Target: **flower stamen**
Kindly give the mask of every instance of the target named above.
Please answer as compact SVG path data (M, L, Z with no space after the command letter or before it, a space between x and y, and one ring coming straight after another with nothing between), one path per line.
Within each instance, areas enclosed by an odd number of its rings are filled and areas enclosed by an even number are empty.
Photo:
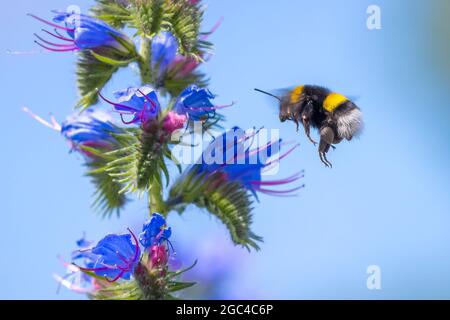
M44 39L35 33L34 32L34 36L40 40L41 41L47 44L58 47L72 47L75 45L73 44L59 44L48 41Z
M33 41L37 44L45 49L50 50L48 51L61 52L65 52L79 50L79 49L80 48L76 47L61 49L57 49L48 47L42 44L37 41Z
M40 29L44 32L56 38L61 40L70 42L74 42L74 40L72 39L67 38L59 34L55 28L55 30L56 34L53 33L45 29Z
M44 23L59 29L64 30L71 32L75 31L75 28L71 28L63 27L59 25L46 20L39 17L33 14L28 13L27 15L31 16L31 17L40 21Z

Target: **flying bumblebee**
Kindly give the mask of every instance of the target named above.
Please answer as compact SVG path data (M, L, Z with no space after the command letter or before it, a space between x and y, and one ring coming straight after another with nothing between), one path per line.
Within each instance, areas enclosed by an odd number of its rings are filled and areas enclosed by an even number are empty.
M310 129L312 127L318 130L320 134L320 138L318 150L320 159L326 166L331 168L332 164L327 159L326 155L330 148L335 148L334 145L339 143L344 139L350 140L361 132L363 127L362 112L352 101L343 95L333 92L326 88L314 85L300 85L286 92L280 97L265 91L258 89L255 90L273 97L279 101L279 117L281 122L288 120L293 121L297 126L297 132L301 122L307 137L315 146L318 143L311 138Z

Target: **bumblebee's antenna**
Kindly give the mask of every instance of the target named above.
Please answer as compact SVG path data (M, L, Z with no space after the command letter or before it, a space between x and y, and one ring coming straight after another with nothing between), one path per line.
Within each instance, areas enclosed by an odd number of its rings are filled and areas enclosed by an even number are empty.
M281 102L282 102L281 98L270 93L256 88L254 90L270 96L275 98Z

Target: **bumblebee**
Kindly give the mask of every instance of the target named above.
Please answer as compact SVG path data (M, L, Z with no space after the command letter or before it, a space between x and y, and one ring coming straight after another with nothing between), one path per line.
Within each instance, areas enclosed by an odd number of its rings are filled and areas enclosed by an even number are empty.
M319 130L320 138L318 150L320 159L326 166L331 168L332 164L328 160L326 155L330 148L336 149L334 145L339 143L344 139L350 141L355 136L359 135L363 128L362 111L350 99L339 93L333 92L326 88L314 85L300 85L292 89L287 91L280 97L265 91L258 89L255 90L273 97L279 101L279 117L281 122L288 120L293 121L297 126L298 132L300 122L303 125L305 133L308 139L315 145L318 143L311 138L311 127Z

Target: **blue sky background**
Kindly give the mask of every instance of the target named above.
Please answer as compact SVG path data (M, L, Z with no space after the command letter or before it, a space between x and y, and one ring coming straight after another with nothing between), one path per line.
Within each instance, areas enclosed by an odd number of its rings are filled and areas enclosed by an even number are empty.
M282 163L280 177L302 168L306 170L305 187L298 198L279 198L263 196L255 211L254 232L265 237L261 252L248 254L243 249L223 248L222 238L229 239L223 227L217 220L194 208L181 217L175 214L168 218L174 232L174 244L185 251L192 247L192 255L205 246L232 266L236 264L221 296L245 298L360 298L364 299L393 298L450 298L450 222L449 177L450 99L448 63L437 52L439 45L449 41L446 33L435 28L437 19L444 19L441 28L450 29L446 1L331 1L287 1L228 0L206 2L208 6L203 29L208 30L222 15L226 19L211 39L215 44L216 54L203 69L211 78L211 89L223 104L237 99L237 105L225 111L229 126L279 128L284 139L300 141L301 147ZM119 219L102 220L89 208L94 188L85 177L81 159L68 151L68 147L61 136L35 122L20 110L25 105L45 117L51 112L61 121L69 113L77 98L74 74L75 57L71 54L45 53L13 55L7 51L37 51L32 34L40 30L41 24L26 16L27 11L48 18L50 9L63 9L75 3L85 12L94 1L33 1L17 0L5 3L0 13L0 85L2 96L0 214L0 299L78 299L82 297L63 289L58 295L52 273L65 273L56 257L59 253L67 258L84 230L90 239L99 239L107 232L123 232L128 225L137 229L146 216L145 201L132 203ZM358 97L357 103L364 112L366 128L360 140L341 144L328 156L334 166L331 171L323 166L314 147L289 123L279 124L276 110L265 97L254 92L252 88L275 89L304 83L325 85L346 95ZM381 7L382 30L371 31L366 28L366 7L374 3ZM370 291L366 287L366 267L373 264L379 265L382 273L381 290ZM118 74L105 90L109 94L116 89L137 83L137 77L130 71ZM202 258L198 265L209 270L207 258Z

